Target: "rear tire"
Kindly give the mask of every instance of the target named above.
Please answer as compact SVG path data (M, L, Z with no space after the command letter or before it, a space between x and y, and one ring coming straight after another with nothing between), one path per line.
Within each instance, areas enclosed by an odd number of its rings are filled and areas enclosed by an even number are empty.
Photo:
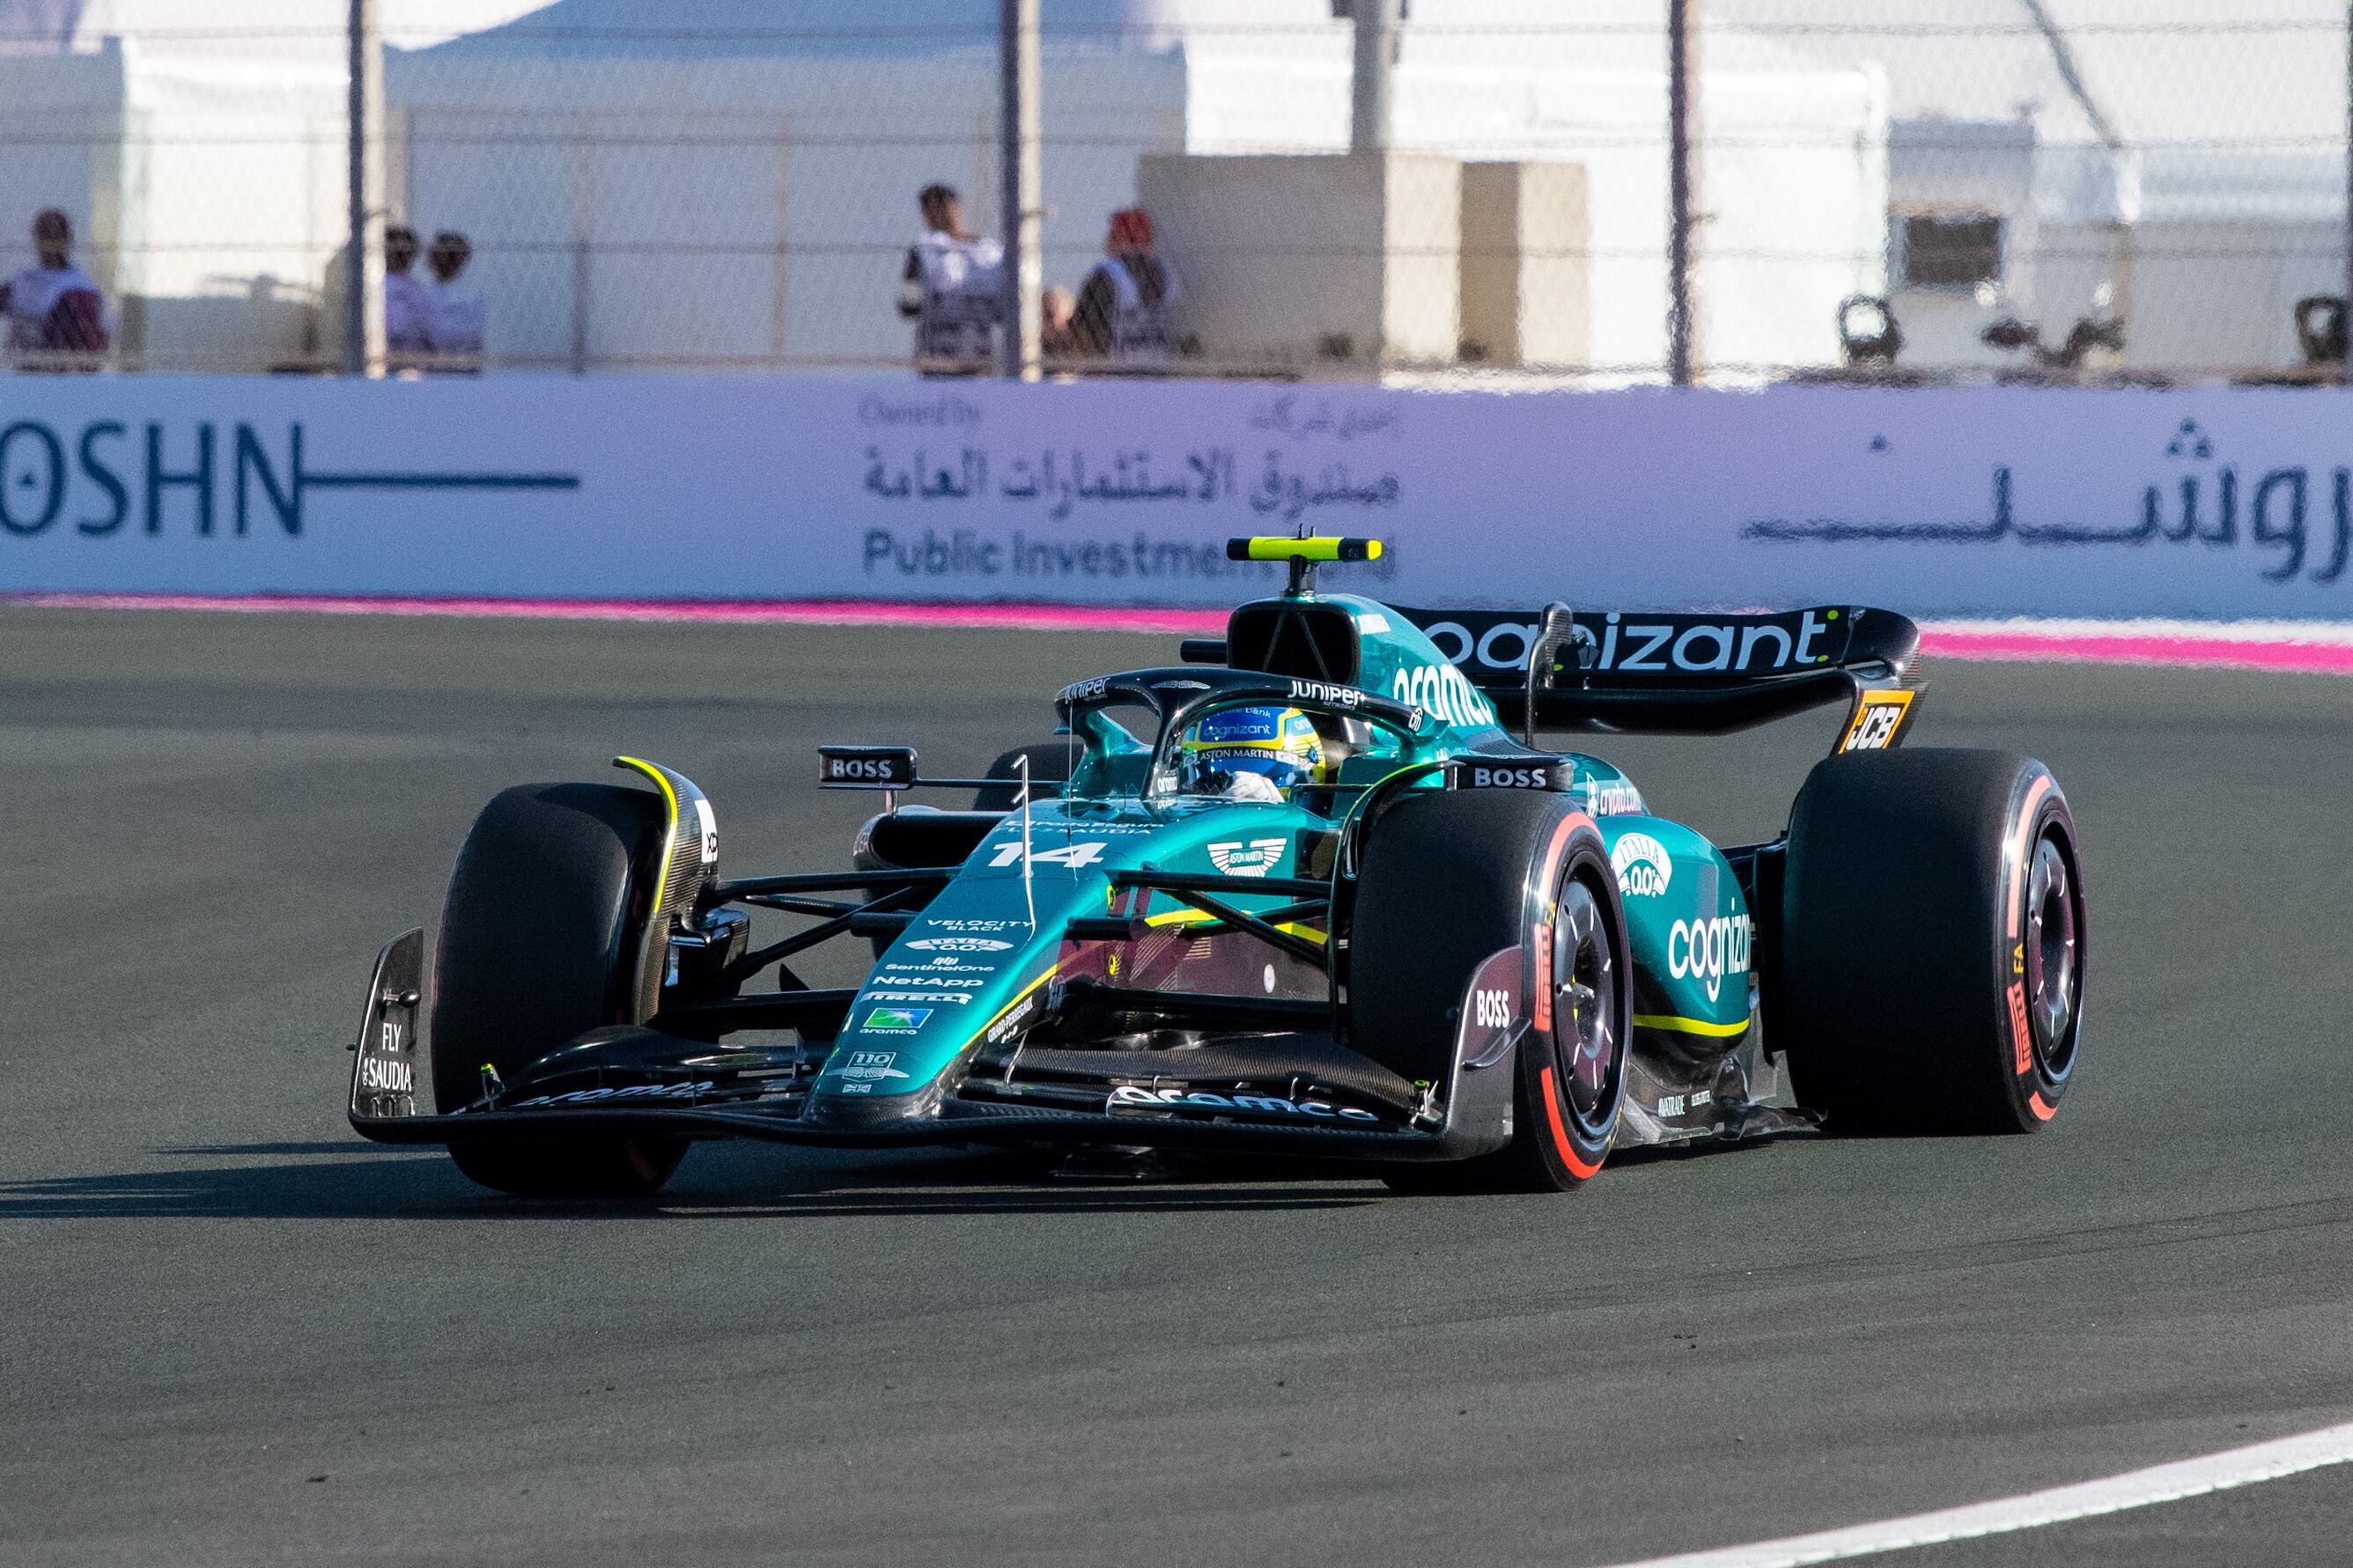
M2031 1132L2051 1119L2076 1066L2084 956L2084 902L2074 826L2063 791L2042 763L1997 751L1927 750L1839 754L1817 765L1793 806L1785 887L1780 982L1788 1056L1800 1102L1823 1111L1831 1132Z
M1450 1070L1461 1000L1475 969L1504 947L1549 942L1550 963L1533 965L1537 983L1552 982L1551 1029L1530 1028L1514 1052L1514 1137L1504 1150L1470 1161L1388 1166L1384 1177L1398 1192L1561 1191L1598 1174L1616 1135L1623 1096L1624 1046L1629 1037L1631 972L1617 886L1598 831L1563 795L1496 790L1420 793L1386 812L1366 837L1349 947L1351 1046L1413 1081L1439 1081Z
M560 784L517 786L494 797L477 819L459 855L446 898L435 955L429 1040L437 1108L445 1115L480 1099L484 1064L508 1078L582 1033L634 1019L638 958L665 829L660 803L649 793L613 786ZM647 1194L661 1187L684 1154L686 1140L567 1132L564 1135L453 1139L449 1153L468 1177L500 1191L543 1197L607 1197Z

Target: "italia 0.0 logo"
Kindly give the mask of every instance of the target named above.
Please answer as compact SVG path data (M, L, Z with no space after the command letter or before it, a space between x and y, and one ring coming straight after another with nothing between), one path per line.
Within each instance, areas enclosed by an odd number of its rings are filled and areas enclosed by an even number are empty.
M1611 863L1623 897L1654 897L1665 894L1672 876L1672 860L1663 845L1649 835L1630 831L1619 838L1611 853Z

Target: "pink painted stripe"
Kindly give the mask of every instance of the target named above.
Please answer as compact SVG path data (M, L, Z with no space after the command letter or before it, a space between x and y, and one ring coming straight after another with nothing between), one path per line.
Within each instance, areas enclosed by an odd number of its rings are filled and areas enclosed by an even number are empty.
M2176 637L2133 633L2039 632L2030 629L1987 632L1946 630L1924 628L1921 649L1924 656L1968 659L2231 668L2276 671L2353 675L2353 643L2220 637Z
M377 596L295 594L254 595L117 593L23 593L0 595L0 603L68 608L196 610L240 613L287 613L739 624L782 624L1108 631L1191 635L1220 632L1227 622L1224 611L1024 604L959 604L859 601L559 600L480 597Z
M1040 605L865 601L562 600L472 596L386 596L293 594L269 595L23 593L0 595L0 603L55 607L151 609L740 624L777 624L1134 632L1167 635L1215 635L1226 625L1223 610ZM1927 626L1923 630L1923 655L1966 659L2209 667L2353 675L2353 639L2337 627L2322 628L2310 639L2284 627L2257 636L2234 636L2230 626L2197 626L2184 635L2073 623L2047 627L2009 622L1997 629Z

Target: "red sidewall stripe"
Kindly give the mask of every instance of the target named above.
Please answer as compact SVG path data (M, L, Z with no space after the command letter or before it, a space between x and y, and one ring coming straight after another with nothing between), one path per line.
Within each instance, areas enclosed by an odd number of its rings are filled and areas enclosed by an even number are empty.
M1540 1087L1550 1131L1556 1152L1573 1175L1581 1180L1589 1179L1600 1171L1602 1159L1587 1162L1578 1155L1559 1110L1554 1069L1548 1063L1539 1070Z

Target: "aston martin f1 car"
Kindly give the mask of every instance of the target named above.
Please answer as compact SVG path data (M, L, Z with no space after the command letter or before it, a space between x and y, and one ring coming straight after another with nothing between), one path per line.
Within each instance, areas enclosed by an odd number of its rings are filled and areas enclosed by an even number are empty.
M1224 638L1187 641L1180 664L1078 679L1053 697L1060 739L1009 752L980 779L925 779L913 748L821 745L818 784L881 794L843 869L723 877L712 805L687 777L653 761L617 759L642 784L531 784L494 797L459 853L428 971L421 928L391 942L370 979L349 1090L352 1126L380 1142L444 1144L467 1175L494 1189L544 1197L642 1194L659 1188L698 1139L857 1146L965 1144L1066 1149L1079 1162L1221 1150L1345 1162L1401 1189L1567 1189L1596 1175L1613 1149L1824 1127L1835 1133L2031 1131L2051 1119L2076 1068L2086 931L2076 830L2060 785L2042 763L2000 752L1899 748L1919 707L1915 626L1897 614L1850 605L1738 616L1410 610L1317 588L1319 564L1377 557L1377 540L1236 540L1236 558L1289 563L1288 589L1233 611ZM1723 847L1651 812L1636 782L1602 758L1538 743L1547 734L1721 733L1835 702L1846 719L1771 842ZM812 948L871 943L861 984L821 988L796 973ZM928 785L977 790L969 810L901 802Z

